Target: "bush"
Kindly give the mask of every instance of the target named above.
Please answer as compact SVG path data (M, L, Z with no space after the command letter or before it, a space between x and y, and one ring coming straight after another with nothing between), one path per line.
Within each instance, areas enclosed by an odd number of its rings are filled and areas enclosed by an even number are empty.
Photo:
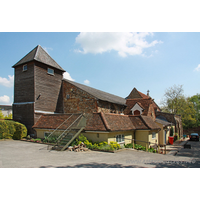
M22 124L17 122L4 120L1 120L0 123L0 139L22 139L22 138L27 136L27 131L26 127Z
M43 140L44 143L56 143L57 141L57 137L59 137L55 135L51 135L49 138L48 136L44 138L46 139Z
M149 147L148 152L156 153L156 150L154 148L150 148Z
M114 150L118 150L120 147L120 145L116 142L111 141L110 143L110 147Z
M39 138L35 138L37 139L31 139L31 141L36 142L41 142L41 139Z
M19 140L27 136L27 128L25 127L26 126L20 123L16 122L14 123L15 129L15 131L13 135L13 139L18 140Z
M126 143L125 148L133 148L133 144L131 143L127 144Z
M134 144L134 148L138 150L142 150L145 151L146 149L146 147L142 146L143 145Z
M79 137L79 141L83 142L84 143L87 139L82 133Z

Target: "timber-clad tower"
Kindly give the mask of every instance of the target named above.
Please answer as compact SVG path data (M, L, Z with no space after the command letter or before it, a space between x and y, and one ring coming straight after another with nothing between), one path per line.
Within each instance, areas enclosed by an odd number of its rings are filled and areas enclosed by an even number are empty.
M49 113L62 112L62 99L59 98L60 96L62 82L64 69L61 68L49 55L40 45L38 45L18 62L12 67L15 69L14 99L13 108L13 119L25 124L27 128L29 133L33 133L32 127L36 122L42 113Z

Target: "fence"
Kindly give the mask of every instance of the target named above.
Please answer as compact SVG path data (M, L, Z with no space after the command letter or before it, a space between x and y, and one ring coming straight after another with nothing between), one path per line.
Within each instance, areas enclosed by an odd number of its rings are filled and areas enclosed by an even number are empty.
M153 144L152 147L155 146L154 150L155 148L157 152L160 153L162 149L161 149L163 146L164 150L163 148L163 153L166 154L166 145L160 145L156 143L143 141L141 140L132 139L128 138L125 138L123 139L132 140L133 148L134 150L134 147L135 141L142 142L146 143L145 147L146 145L146 151L148 151L148 149L149 145Z

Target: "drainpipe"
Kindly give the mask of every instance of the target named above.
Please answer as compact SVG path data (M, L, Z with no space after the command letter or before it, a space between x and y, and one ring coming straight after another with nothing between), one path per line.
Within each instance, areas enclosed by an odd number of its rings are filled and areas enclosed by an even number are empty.
M133 141L132 139L133 149L134 149L135 140L135 136L136 130L133 131L133 137L132 135Z

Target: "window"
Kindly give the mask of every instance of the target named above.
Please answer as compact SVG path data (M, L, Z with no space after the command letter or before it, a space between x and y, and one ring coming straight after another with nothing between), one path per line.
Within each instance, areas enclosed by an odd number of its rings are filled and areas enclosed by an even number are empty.
M117 135L116 138L116 142L120 143L123 142L124 142L124 135Z
M152 139L156 139L156 133L154 131L152 134Z
M54 75L54 70L50 68L48 68L48 72L46 73L53 75Z
M99 138L99 133L97 133L97 138Z
M23 71L27 71L27 65L24 65L23 67Z

